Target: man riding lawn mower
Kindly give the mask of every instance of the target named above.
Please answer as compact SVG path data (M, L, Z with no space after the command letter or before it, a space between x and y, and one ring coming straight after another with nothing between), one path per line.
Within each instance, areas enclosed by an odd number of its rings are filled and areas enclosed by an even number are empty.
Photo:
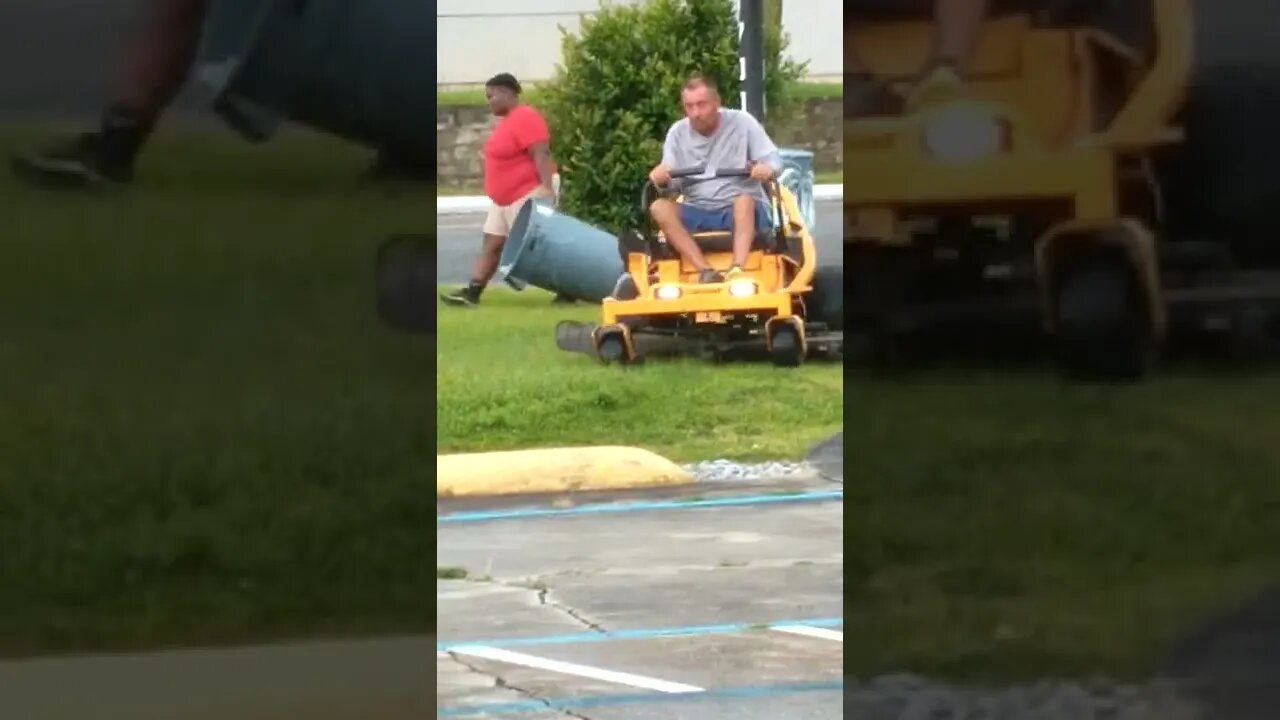
M1221 129L1241 122L1219 92L1217 108L1203 102L1227 69L1238 94L1250 76L1224 60L1219 68L1195 29L1204 18L1192 12L1192 0L1042 0L1009 4L980 24L961 79L944 92L922 96L914 90L934 48L935 26L926 2L923 13L850 13L846 37L862 68L884 87L912 98L898 113L873 112L845 119L845 254L854 331L868 337L883 357L892 357L907 339L968 320L985 327L997 319L1025 319L1041 326L1055 343L1062 367L1073 377L1132 380L1144 374L1175 329L1224 334L1253 348L1273 340L1280 285L1276 274L1240 268L1241 247L1279 232L1273 205L1223 197L1223 180L1255 198L1280 196L1277 180L1260 172L1246 186L1222 165L1228 156L1256 172L1259 161L1239 150L1239 138ZM1249 222L1224 207L1253 209ZM1224 3L1199 2L1198 9L1211 12ZM1275 142L1259 133L1258 143Z
M738 346L764 345L775 365L792 367L801 364L807 355L821 351L838 354L844 349L840 315L843 287L842 267L818 267L815 243L803 223L793 194L774 180L765 182L770 208L756 215L762 221L745 243L736 243L734 230L692 230L688 238L697 248L678 253L664 233L650 231L624 234L618 239L626 270L615 295L602 301L602 321L591 333L591 342L602 362L630 363L642 356L641 339L667 339L678 343L691 342L721 356ZM669 175L686 186L718 178L751 177L750 169L708 171L702 167L673 170ZM684 205L671 189L664 198L652 179L644 187L641 201L649 216L664 218L663 202ZM723 274L711 268L729 268Z
M682 87L681 100L685 116L670 127L664 142L661 162L651 173L641 196L642 210L661 231L640 236L624 234L619 240L625 271L613 296L603 301L601 326L592 332L592 344L603 362L628 362L640 357L634 336L638 333L691 334L722 349L736 341L750 340L761 333L775 365L800 365L809 350L804 300L816 271L815 243L802 223L794 197L783 195L776 178L782 167L779 151L758 121L746 111L721 108L716 87L708 78L695 74Z

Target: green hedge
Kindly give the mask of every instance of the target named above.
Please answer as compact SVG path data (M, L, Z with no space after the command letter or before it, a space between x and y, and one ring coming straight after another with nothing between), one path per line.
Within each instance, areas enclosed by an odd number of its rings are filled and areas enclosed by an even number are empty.
M837 101L843 98L843 84L839 82L802 82L795 83L789 90L792 98L799 101L816 100L824 100ZM471 89L467 90L445 90L437 92L437 105L442 108L457 107L483 107L485 103L484 91L480 89ZM542 94L537 86L527 88L522 99L533 106L542 106Z
M539 88L535 100L546 112L552 131L553 152L563 177L561 204L567 213L612 231L635 226L643 219L637 198L649 170L660 160L662 140L671 124L682 116L679 101L682 85L689 75L698 71L715 79L728 106L736 105L739 94L738 27L734 0L648 0L640 4L607 6L583 20L579 34L565 34L562 41L562 62L552 80ZM787 38L775 27L767 26L765 36L765 93L770 119L785 123L799 106L797 89L807 67L784 57Z

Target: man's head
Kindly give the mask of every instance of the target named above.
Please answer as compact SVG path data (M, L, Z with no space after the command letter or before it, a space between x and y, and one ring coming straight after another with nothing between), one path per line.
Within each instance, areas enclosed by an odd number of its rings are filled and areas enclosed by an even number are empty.
M488 80L485 85L486 100L491 113L498 116L504 116L518 104L518 97L521 92L521 86L513 75L509 73L499 73Z
M681 99L685 115L694 129L704 135L710 135L716 128L719 121L720 100L715 83L707 77L700 75L694 75L687 80L682 89Z

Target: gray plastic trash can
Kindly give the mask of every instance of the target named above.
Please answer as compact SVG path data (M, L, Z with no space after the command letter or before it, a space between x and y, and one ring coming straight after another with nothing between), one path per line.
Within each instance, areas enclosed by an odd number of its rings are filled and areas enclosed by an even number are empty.
M408 0L214 0L207 18L196 66L198 82L212 94L214 110L239 132L252 140L270 139L281 121L290 121L352 140L422 158L434 157L435 88L424 72L435 63L433 4Z
M816 214L814 204L815 175L813 169L814 154L808 150L781 148L779 151L785 167L779 178L779 183L786 187L795 195L804 222L812 234L816 231Z
M584 301L599 301L611 294L624 269L616 237L604 231L558 211L549 204L534 200L525 203L518 213L507 238L499 262L499 274L518 288L527 284Z

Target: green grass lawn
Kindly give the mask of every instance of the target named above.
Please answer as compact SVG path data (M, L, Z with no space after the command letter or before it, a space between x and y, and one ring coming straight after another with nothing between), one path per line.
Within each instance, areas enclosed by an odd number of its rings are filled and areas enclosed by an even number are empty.
M480 307L470 309L440 308L437 356L438 445L441 453L566 445L619 444L646 447L679 461L724 457L743 459L800 458L809 447L841 429L843 408L843 374L839 364L810 364L795 371L775 368L767 363L742 363L719 366L695 359L655 360L637 368L604 367L587 355L563 353L554 346L554 327L559 320L598 320L598 307L561 308L549 305L550 295L533 289L520 294L496 287L487 292Z
M229 136L160 136L147 155L136 187L93 197L32 191L0 176L0 494L0 655L288 637L434 629L434 514L432 492L434 441L429 346L381 329L372 310L373 249L385 234L429 227L433 188L391 190L364 187L359 178L371 154L343 144L294 134L257 148ZM11 129L0 134L1 150L44 136Z
M429 227L433 188L378 189L358 181L370 154L311 136L287 136L259 149L225 136L165 135L150 149L137 187L103 196L58 195L21 188L0 174L0 461L0 655L374 632L426 631L434 626L434 498L429 498L437 421L441 451L607 442L643 445L682 460L724 455L746 459L793 457L841 426L845 397L840 367L813 365L794 372L763 365L715 366L699 361L663 361L626 371L555 350L552 328L562 318L591 319L592 308L552 308L545 294L491 292L480 309L442 314L437 348L438 415L431 416L430 344L382 330L372 309L373 251L385 234ZM928 372L897 383L855 374L847 399L846 623L848 668L861 675L902 669L956 677L1015 678L1054 674L1145 676L1169 641L1201 615L1280 577L1280 373L1205 374L1177 368L1131 389L1065 388L1046 373ZM6 149L38 136L7 130L0 143Z
M852 378L846 418L847 484L845 587L846 596L847 668L859 675L909 670L958 678L1027 679L1047 674L1147 677L1168 645L1206 612L1226 608L1280 577L1280 373L1217 375L1176 368L1146 383L1127 389L1064 387L1048 373L928 373L897 382L867 377Z

